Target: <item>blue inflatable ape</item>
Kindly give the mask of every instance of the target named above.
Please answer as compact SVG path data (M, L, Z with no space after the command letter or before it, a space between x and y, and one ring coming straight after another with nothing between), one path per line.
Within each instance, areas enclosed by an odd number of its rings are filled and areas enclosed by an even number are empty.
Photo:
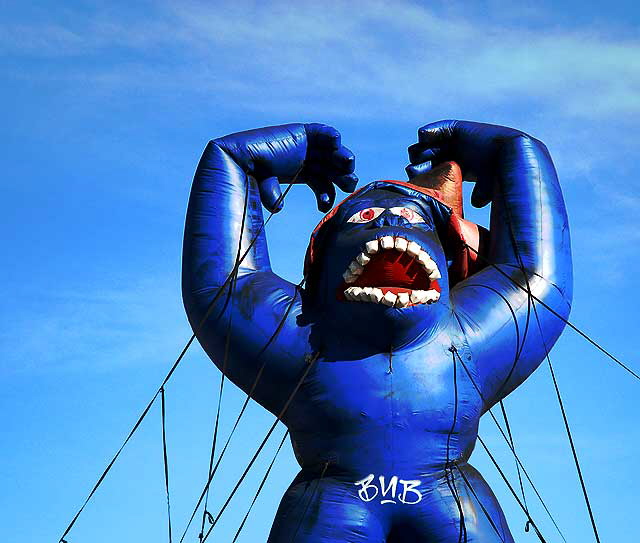
M272 272L264 233L262 205L272 212L282 208L280 183L307 183L315 192L320 210L327 212L334 203L334 184L348 193L355 189L354 157L332 127L316 124L290 124L234 134L209 142L197 168L187 213L183 265L183 295L188 316L202 346L228 378L287 425L301 470L283 497L269 537L269 542L419 542L432 543L513 541L499 504L480 474L467 462L475 446L480 416L533 373L562 331L563 321L536 303L540 326L534 319L527 290L564 318L570 311L572 278L568 223L560 187L549 153L541 142L512 128L462 121L440 121L419 129L419 142L409 148L411 182L376 181L355 192L326 216L312 235L306 260L304 289L289 283ZM461 178L476 181L471 203L479 207L491 203L491 223L488 231L462 219ZM245 253L234 282L226 281L239 256Z

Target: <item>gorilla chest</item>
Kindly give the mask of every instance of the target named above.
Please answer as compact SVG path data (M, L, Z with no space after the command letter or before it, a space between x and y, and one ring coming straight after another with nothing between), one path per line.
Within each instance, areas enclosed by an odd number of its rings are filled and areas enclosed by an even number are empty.
M359 360L318 360L316 367L303 387L303 393L308 415L322 425L329 424L332 428L352 432L391 424L395 427L421 431L440 432L449 432L455 418L457 431L475 428L480 417L481 403L467 372L473 373L472 362L465 348L459 346L457 355L449 350L450 344L429 344L407 352L382 353Z

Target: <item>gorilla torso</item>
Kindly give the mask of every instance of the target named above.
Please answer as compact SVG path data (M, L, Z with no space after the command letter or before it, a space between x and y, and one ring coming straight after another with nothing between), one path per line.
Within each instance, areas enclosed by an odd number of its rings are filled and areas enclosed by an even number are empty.
M302 466L312 468L329 460L336 470L358 476L361 472L378 472L401 471L400 475L411 477L442 470L447 460L466 460L472 452L483 403L465 371L473 372L473 362L466 346L445 331L426 343L414 345L405 350L374 354L361 359L344 360L333 356L319 357L291 407L286 419L298 459ZM451 349L454 344L457 354Z

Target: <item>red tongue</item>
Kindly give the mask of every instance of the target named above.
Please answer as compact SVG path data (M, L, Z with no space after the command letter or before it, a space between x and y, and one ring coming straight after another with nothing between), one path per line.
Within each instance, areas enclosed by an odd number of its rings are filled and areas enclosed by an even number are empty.
M408 289L417 290L429 290L431 283L425 270L412 256L404 252L392 251L385 251L371 256L371 260L364 268L363 272L354 283L349 284L352 286L385 288L395 293L404 291Z

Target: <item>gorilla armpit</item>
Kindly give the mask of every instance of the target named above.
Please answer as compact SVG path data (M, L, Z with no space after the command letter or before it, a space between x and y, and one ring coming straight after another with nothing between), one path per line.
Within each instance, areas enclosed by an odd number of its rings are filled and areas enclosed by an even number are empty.
M504 516L490 488L468 461L474 447L481 415L512 391L537 368L562 331L563 323L550 309L566 319L570 310L572 282L569 230L562 195L550 155L542 142L512 128L462 121L440 121L419 129L419 142L410 147L409 182L376 181L355 192L354 157L333 127L317 124L288 124L234 134L209 142L196 171L187 213L183 261L183 297L190 322L205 350L228 378L287 425L301 470L283 497L269 537L269 542L512 542ZM307 183L315 192L320 210L329 211L335 198L334 184L352 195L326 215L312 236L305 264L305 288L295 286L272 273L263 226L262 204L272 212L282 208L280 182ZM462 218L461 178L474 181L473 205L492 205L489 231ZM248 251L233 282L226 281L239 255ZM536 297L537 322L532 316L532 299Z

